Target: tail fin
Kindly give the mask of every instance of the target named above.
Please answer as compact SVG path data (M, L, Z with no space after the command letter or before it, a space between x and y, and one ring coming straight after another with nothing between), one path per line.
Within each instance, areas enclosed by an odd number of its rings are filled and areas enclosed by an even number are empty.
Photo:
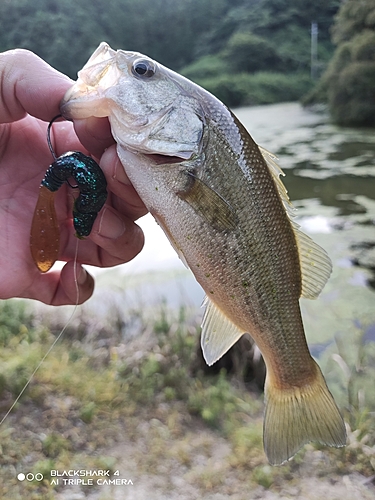
M273 465L279 465L293 457L298 450L305 444L311 441L316 441L329 446L341 447L346 444L346 434L345 425L333 398L327 387L326 383L318 365L316 365L317 370L314 382L302 387L286 389L280 389L273 385L271 380L266 381L266 405L264 423L264 447L269 462Z

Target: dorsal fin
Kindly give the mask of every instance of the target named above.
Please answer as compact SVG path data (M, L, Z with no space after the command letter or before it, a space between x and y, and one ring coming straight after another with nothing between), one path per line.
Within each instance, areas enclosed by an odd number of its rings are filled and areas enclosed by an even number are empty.
M263 148L258 146L273 178L286 212L290 220L295 236L299 254L302 279L302 286L301 297L312 299L316 299L324 287L332 271L332 266L331 261L326 251L300 230L300 226L292 219L295 215L295 210L289 199L286 188L280 178L280 175L285 175L282 170L276 162L277 157Z

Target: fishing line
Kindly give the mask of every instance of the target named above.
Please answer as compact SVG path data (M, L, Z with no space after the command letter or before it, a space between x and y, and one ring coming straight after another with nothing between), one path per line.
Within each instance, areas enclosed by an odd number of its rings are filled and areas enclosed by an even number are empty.
M47 357L61 338L69 325L72 321L77 309L79 302L79 288L77 278L77 262L78 248L79 240L77 239L75 252L74 265L74 279L76 291L76 301L72 312L68 320L50 347L44 355L30 376L28 380L19 394L0 422L0 427L18 402L25 391L31 382L35 375L42 365Z
M52 144L51 137L51 132L53 123L60 118L62 118L62 114L59 114L54 117L50 122L47 128L47 143L52 156L55 162L59 159L57 157ZM68 178L66 181L70 187L75 189L78 188L78 185L71 185Z
M47 143L52 156L54 159L55 162L57 159L51 140L51 128L54 122L58 119L62 117L61 113L60 115L56 115L50 122L47 129Z

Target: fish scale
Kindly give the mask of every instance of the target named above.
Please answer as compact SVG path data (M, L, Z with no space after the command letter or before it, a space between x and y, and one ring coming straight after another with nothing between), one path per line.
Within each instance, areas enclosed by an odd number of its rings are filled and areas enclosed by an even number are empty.
M284 186L279 177L282 173L271 154L257 146L243 125L219 100L195 84L142 54L112 49L103 42L79 73L77 81L65 96L61 106L62 115L71 119L80 119L92 116L108 116L120 159L130 180L148 209L161 226L180 257L191 270L207 294L202 327L201 345L206 362L213 365L246 331L253 337L264 357L267 369L265 390L264 446L270 464L280 464L291 458L305 442L315 441L332 446L343 446L347 438L344 423L320 370L308 351L299 305L299 297L317 298L331 272L331 263L325 251L302 233L292 217L292 209Z

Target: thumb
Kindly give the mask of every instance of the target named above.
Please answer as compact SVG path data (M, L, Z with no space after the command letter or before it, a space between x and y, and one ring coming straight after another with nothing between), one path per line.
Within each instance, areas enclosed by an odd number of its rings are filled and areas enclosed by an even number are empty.
M47 304L56 306L61 305L70 305L81 304L90 298L94 290L94 279L80 264L69 261L60 271L54 271L43 274L38 273L33 283L32 289L25 298L35 299Z

